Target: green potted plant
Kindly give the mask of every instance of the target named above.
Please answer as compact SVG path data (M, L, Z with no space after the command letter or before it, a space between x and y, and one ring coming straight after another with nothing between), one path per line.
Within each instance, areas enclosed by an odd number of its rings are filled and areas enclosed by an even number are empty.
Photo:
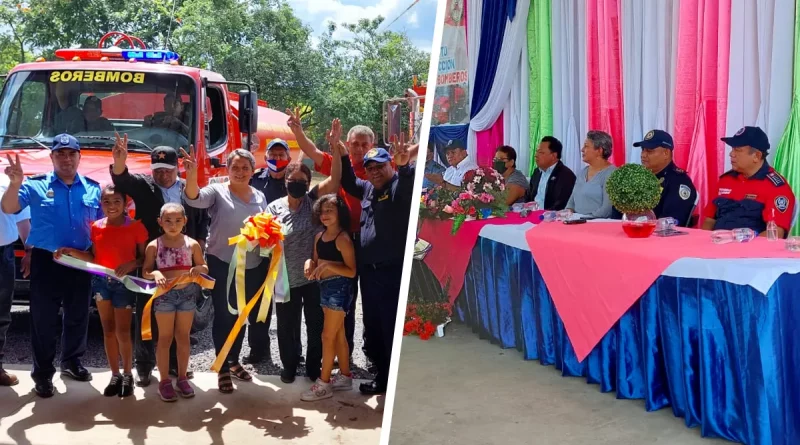
M657 220L653 210L658 204L662 189L659 179L649 170L638 164L626 164L612 173L607 180L606 189L610 200L616 209L623 214L623 230L631 238L647 238L655 231Z

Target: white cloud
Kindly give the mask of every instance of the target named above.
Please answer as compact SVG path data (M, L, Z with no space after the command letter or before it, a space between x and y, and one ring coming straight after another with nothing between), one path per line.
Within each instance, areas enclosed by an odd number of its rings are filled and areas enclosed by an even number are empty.
M399 32L405 32L418 47L426 51L430 51L433 35L433 29L436 12L437 0L418 0L415 5L413 0L347 0L289 0L289 3L299 18L313 29L314 41L327 30L328 21L339 25L343 23L353 23L361 19L371 19L381 16L386 20L381 26L382 30L393 21L389 29ZM351 39L353 34L339 26L333 35L336 39ZM414 4L408 11L405 10Z

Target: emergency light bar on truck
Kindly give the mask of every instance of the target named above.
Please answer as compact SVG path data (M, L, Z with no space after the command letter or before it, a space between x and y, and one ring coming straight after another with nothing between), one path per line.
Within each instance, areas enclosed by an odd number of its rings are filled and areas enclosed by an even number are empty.
M76 49L60 49L55 51L55 55L60 58L65 60L82 61L126 61L158 63L177 63L180 57L177 53L165 50L150 50L146 49L138 50L121 50L117 48L100 49L100 48Z

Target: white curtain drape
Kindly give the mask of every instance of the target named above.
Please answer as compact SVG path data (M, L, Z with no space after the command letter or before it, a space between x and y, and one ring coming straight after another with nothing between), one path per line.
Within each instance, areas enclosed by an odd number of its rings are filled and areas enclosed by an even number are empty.
M794 49L795 0L738 0L732 2L731 42L726 135L733 135L742 126L759 126L767 133L772 147L768 159L772 161L790 113L792 96L792 69ZM729 155L731 148L726 145L725 172L731 168Z
M641 141L645 134L652 129L658 129L673 133L674 128L675 80L677 54L678 0L645 1L637 0L622 0L622 24L623 78L626 140L629 145L626 152L626 163L640 163L640 149L632 146L634 142Z
M563 143L562 162L577 174L584 167L580 152L588 126L588 105L586 47L585 29L586 25L586 0L560 0L552 2L551 41L553 92L553 124L554 136Z
M493 126L509 100L509 95L516 79L520 72L517 68L522 48L527 39L527 18L530 0L518 0L516 6L516 12L513 20L506 24L497 70L487 102L479 113L471 118L468 141L468 151L471 156L476 156L477 152L476 141L476 132L486 130ZM477 53L470 52L470 69L477 69L473 64L473 59L477 64ZM470 103L472 103L473 91L471 87L470 92ZM469 23L468 27L472 27L472 20L468 17ZM473 34L469 28L468 33Z
M530 73L527 52L527 39L525 39L520 54L520 59L516 65L518 74L514 81L507 104L503 111L504 124L503 129L504 144L514 147L517 153L516 167L527 176L527 168L530 158L530 142L529 135L530 125L529 118L530 112L528 100L529 96L529 79Z

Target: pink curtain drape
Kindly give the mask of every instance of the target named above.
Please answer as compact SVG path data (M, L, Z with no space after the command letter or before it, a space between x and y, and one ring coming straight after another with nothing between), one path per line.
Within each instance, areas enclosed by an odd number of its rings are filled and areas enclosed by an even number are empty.
M503 145L504 141L503 112L502 111L497 120L493 126L487 130L477 132L477 157L476 162L481 166L492 166L494 155L497 148Z
M716 196L718 178L724 167L724 144L719 139L725 136L726 125L731 23L731 0L681 0L679 13L675 120L674 139L675 143L674 160L679 167L686 169L698 191L700 200L698 209L702 210L710 200Z
M621 37L622 21L620 11L620 0L594 0L586 2L587 8L586 24L587 28L587 51L588 101L588 121L590 130L601 130L610 134L613 141L613 151L610 161L618 166L625 163L627 147L625 140Z

